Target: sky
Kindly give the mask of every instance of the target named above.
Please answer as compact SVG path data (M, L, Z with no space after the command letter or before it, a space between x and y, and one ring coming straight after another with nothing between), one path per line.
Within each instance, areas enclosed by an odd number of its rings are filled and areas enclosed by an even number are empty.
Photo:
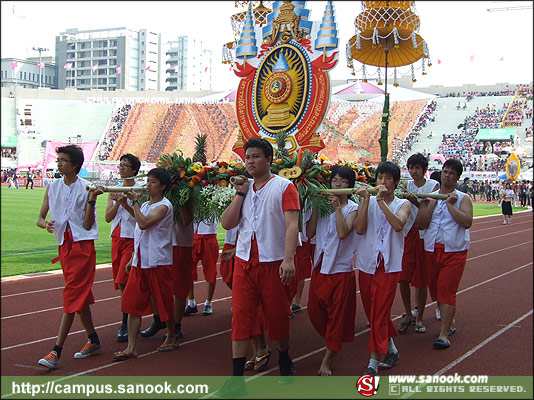
M30 48L39 46L51 49L42 55L54 56L55 36L69 28L77 28L81 30L121 27L137 30L145 28L162 34L162 41L176 40L178 36L187 35L202 40L207 48L213 51L213 90L220 91L235 89L240 81L229 69L229 65L221 63L222 45L233 40L230 18L232 14L243 11L243 7L236 8L234 1L69 1L1 1L1 58L19 58L34 57L39 54ZM421 22L419 33L428 45L432 64L425 77L417 70L415 87L427 87L431 85L491 84L508 82L512 84L529 83L533 81L533 13L531 1L417 1L414 6ZM354 79L346 65L346 43L355 33L354 20L361 11L361 1L333 1L339 37L339 63L330 73L331 79L339 80ZM308 1L306 7L311 10L310 20L321 21L327 1ZM508 11L487 11L504 9ZM404 66L403 72L410 71Z

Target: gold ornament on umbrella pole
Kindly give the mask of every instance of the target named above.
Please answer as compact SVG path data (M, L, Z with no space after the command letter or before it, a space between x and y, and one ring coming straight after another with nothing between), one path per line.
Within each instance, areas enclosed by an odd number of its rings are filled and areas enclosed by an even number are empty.
M381 84L380 67L385 67L385 96L380 143L382 161L386 161L388 149L389 94L387 92L387 67L397 67L410 65L423 58L429 59L429 53L427 44L419 34L420 20L416 13L414 1L362 1L362 11L355 19L356 35L349 39L347 47L347 65L354 72L354 59L364 65L378 66L379 84ZM415 77L412 64L412 79L415 83ZM363 79L366 79L365 72ZM429 61L428 66L432 65Z

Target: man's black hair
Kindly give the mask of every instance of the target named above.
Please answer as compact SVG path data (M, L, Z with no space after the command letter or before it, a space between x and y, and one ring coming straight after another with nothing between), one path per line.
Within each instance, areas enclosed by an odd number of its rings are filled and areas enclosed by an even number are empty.
M170 172L165 168L153 168L148 172L147 177L151 176L157 179L160 183L160 185L166 185L165 191L167 191L170 187L172 176Z
M250 138L244 145L245 154L248 148L259 148L264 151L263 152L265 156L265 158L271 157L271 164L274 157L273 154L274 154L272 145L265 139L261 138Z
M409 167L414 166L420 165L424 171L425 172L427 171L428 167L428 160L426 156L425 156L421 153L415 153L408 158L407 163L407 168L411 168Z
M340 178L345 179L349 180L349 188L353 188L355 183L356 178L355 173L353 169L347 166L342 166L336 165L332 170L330 176L330 183L337 174Z
M376 170L375 177L376 178L380 174L390 174L397 183L397 185L399 180L400 182L400 175L401 175L399 166L397 164L387 161L379 164Z
M125 154L120 157L120 161L124 160L123 159L127 160L130 164L133 171L134 171L134 175L137 175L139 171L141 164L141 163L138 157L130 153L126 153L128 154Z
M439 171L433 171L430 175L430 179L437 181L441 186L441 172Z
M442 167L442 170L446 168L447 167L456 170L458 178L462 175L463 171L463 167L461 162L457 159L452 159L446 160Z
M84 156L83 151L80 146L74 145L69 145L61 147L56 149L56 154L63 153L69 155L71 164L75 167L76 174L80 174L79 173L84 162Z

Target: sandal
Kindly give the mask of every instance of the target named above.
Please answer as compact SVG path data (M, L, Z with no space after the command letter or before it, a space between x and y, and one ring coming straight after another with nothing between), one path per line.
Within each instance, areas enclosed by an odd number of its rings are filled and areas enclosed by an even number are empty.
M125 361L136 357L138 356L134 354L130 354L123 351L119 351L114 353L113 358L114 361Z
M409 326L413 323L415 323L415 320L411 320L408 322L406 322L403 320L398 324L397 329L399 333L404 333L408 330ZM407 314L402 314L403 319L406 315Z
M250 360L246 361L244 368L244 370L248 371L249 370L253 370L255 366L255 361L256 357L254 355Z
M174 350L179 347L179 346L178 342L172 342L174 343L163 344L158 347L157 351L160 352L169 352Z
M436 338L433 343L433 347L437 349L446 349L451 346L451 342L446 339Z
M254 370L260 372L265 370L266 369L271 356L272 352L270 348L267 348L267 352L263 355L258 357L258 356L255 357L255 361Z
M426 333L426 328L424 324L423 323L419 324L416 323L415 326L415 333Z

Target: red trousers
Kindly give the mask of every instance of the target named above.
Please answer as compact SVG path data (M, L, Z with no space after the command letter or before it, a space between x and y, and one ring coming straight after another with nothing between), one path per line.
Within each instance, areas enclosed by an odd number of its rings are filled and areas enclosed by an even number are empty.
M424 240L419 237L419 229L415 228L412 228L405 237L404 245L404 249L402 261L402 271L400 274L399 281L410 282L413 287L428 287L428 275L426 267L424 247Z
M96 259L96 254L94 244L94 240L89 240L74 242L71 231L65 231L63 244L58 247L59 258L65 281L65 286L63 290L63 313L79 313L94 302L92 287L95 275Z
M152 305L150 297L152 296L157 305L159 314L161 321L167 321L170 316L174 315L173 280L173 266L159 266L154 268L144 269L132 266L127 284L123 294L121 312L141 316L149 315L153 313Z
M223 282L228 283L232 282L234 266L234 257L229 260L223 260L221 257L220 266L220 273L222 277ZM223 252L227 250L235 248L236 246L231 244L225 243L223 247L222 252Z
M391 310L395 295L400 272L392 273L385 273L384 264L383 259L373 275L359 271L359 285L362 302L365 312L370 324L370 337L368 347L370 352L383 355L387 354L388 342L389 338L398 335L396 328L391 319Z
M467 250L456 252L444 252L444 245L439 243L435 245L434 252L426 252L426 262L429 267L430 277L429 291L433 301L437 301L445 304L456 305L456 295L463 272L465 268L467 256Z
M173 269L172 273L173 277L173 295L180 298L187 298L193 282L192 272L193 270L193 247L173 246Z
M280 340L289 334L289 318L290 312L289 289L287 285L283 285L280 279L279 272L280 261L265 263L252 263L244 261L236 256L234 266L234 271L232 287L232 308L233 312L232 323L232 340L239 340L248 339L262 333L258 319L258 307L261 306L269 338L276 341Z
M310 245L309 241L307 242L302 242L302 246L297 246L294 260L296 272L293 280L290 285L290 297L294 298L298 290L298 285L300 280L306 279L311 277L312 263L312 259L310 251Z
M126 265L130 260L134 251L134 238L120 238L120 225L114 231L112 235L111 260L112 260L112 271L115 291L119 289L119 284L126 286L128 278L125 268Z
M356 281L354 272L346 273L339 273L330 275L320 274L320 265L313 270L310 285L308 304L308 314L313 325L319 334L325 338L326 346L329 350L336 352L341 351L343 342L354 342L355 326L356 302Z
M193 257L193 280L198 280L198 276L197 265L199 261L202 261L203 271L205 280L210 283L215 283L217 276L217 262L219 254L219 246L216 234L204 235L199 235L195 234L194 238Z

